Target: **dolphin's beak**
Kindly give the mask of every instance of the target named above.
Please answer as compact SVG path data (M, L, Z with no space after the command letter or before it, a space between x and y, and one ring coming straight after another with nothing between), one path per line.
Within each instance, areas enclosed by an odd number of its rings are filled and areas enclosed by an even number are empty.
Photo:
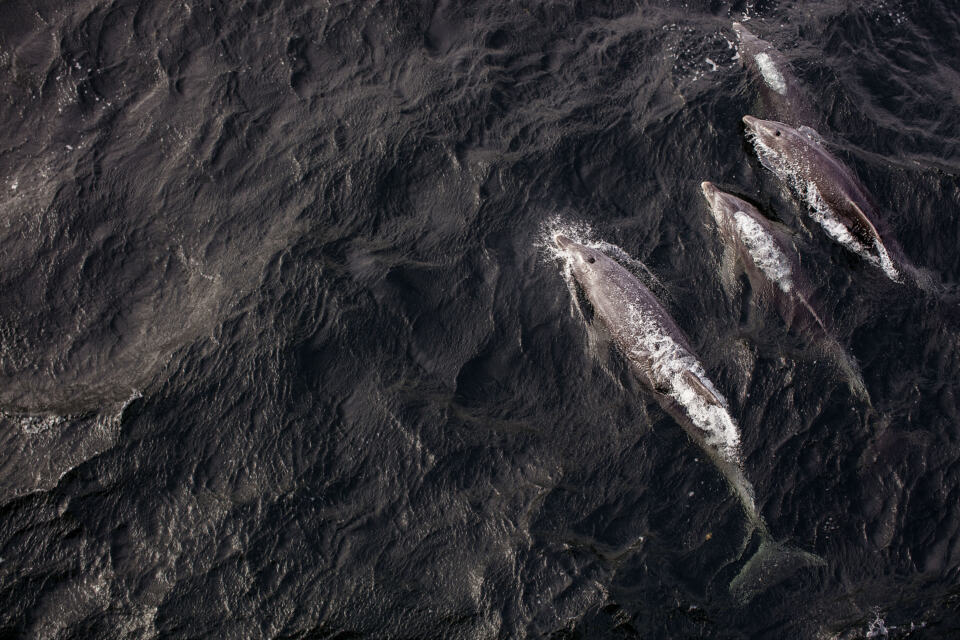
M748 38L757 39L748 29L738 22L733 22L732 27L738 38L738 39L742 41Z
M570 239L558 233L555 237L555 242L560 249L564 249L572 243Z
M716 194L716 187L712 183L708 181L701 182L701 189L704 196L708 203L713 204L713 199Z

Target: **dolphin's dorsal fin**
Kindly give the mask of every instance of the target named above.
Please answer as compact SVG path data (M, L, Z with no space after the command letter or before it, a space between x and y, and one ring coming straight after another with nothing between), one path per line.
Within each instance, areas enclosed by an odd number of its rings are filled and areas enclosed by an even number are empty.
M817 144L822 144L823 140L822 136L814 129L806 125L802 125L797 130L809 140Z
M856 218L857 226L861 227L866 237L861 238L866 244L871 245L875 242L881 242L879 234L870 219L859 205L850 200L849 205Z
M688 369L683 372L682 376L684 380L700 393L707 398L707 400L716 405L722 405L721 401L717 397L696 374Z

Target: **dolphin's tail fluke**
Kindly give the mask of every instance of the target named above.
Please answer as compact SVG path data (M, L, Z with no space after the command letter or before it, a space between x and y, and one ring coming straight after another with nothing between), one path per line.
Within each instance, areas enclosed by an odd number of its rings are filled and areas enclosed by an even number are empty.
M817 567L826 565L824 560L818 556L775 541L764 535L759 547L730 583L729 590L734 599L744 605L761 592L781 582L805 567Z
M752 546L751 542L759 537L760 545L729 584L729 591L736 601L744 605L762 591L783 581L804 567L824 566L825 562L818 556L774 541L764 520L755 506L752 486L744 477L738 466L731 465L725 472L735 493L741 502L747 517L747 529L743 544L740 550L741 556L746 549Z

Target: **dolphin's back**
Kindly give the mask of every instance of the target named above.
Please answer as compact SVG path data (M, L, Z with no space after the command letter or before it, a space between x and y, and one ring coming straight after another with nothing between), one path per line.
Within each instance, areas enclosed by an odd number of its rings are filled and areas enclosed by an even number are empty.
M799 136L800 142L808 147L807 153L812 159L800 167L803 177L816 186L826 205L842 217L849 230L862 242L868 245L882 241L871 217L873 213L873 206L863 186L846 165L823 148L820 143Z
M583 286L598 317L605 323L618 346L654 393L658 401L716 461L739 468L739 433L722 395L713 385L691 347L687 337L649 289L625 268L606 256L601 256L601 276ZM735 479L721 466L728 479L739 485L745 481L740 474ZM738 496L752 494L752 488L737 487Z
M734 247L747 269L752 284L773 298L783 319L792 327L797 323L797 328L802 329L809 325L814 326L824 333L829 333L820 315L814 308L812 301L812 289L801 267L794 244L787 234L778 228L751 204L729 193L723 193L721 236Z
M778 150L772 148L755 135L754 144L762 161L783 179L789 182L810 207L811 215L833 239L881 268L892 281L901 282L902 277L895 263L903 260L894 244L889 248L877 229L873 207L866 190L853 173L818 141L781 123L773 123L778 125L777 136L784 136Z
M744 64L757 74L762 82L762 98L771 117L795 126L815 124L819 120L807 94L793 72L789 61L772 44L754 35L741 25L735 22L735 28L740 39L738 50Z
M643 348L655 334L661 334L675 343L683 350L689 353L693 351L687 337L652 292L631 272L612 259L606 258L603 267L603 278L587 291L588 298L620 347L632 363L646 370L656 358L665 355Z

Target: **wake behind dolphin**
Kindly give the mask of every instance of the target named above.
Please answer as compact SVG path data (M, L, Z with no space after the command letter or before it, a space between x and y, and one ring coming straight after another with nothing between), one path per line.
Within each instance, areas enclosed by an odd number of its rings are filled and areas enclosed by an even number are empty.
M651 391L657 401L707 454L724 477L742 505L752 530L758 530L764 542L731 584L731 592L738 598L749 599L758 588L758 584L773 572L800 565L819 564L822 560L810 554L786 548L772 540L765 523L756 506L753 486L745 476L740 459L740 434L725 399L710 380L685 335L652 293L628 270L599 250L576 242L562 235L556 235L555 242L558 253L593 307L595 314L607 328L634 371Z

